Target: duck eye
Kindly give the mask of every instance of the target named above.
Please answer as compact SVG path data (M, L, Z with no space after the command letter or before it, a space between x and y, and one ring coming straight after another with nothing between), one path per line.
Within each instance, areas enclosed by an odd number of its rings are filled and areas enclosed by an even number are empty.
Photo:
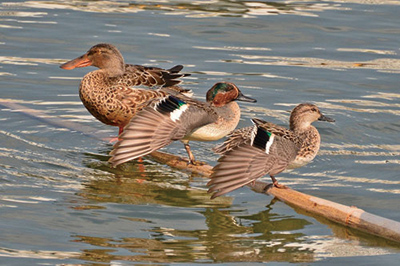
M317 109L313 107L311 110L313 112L317 112Z

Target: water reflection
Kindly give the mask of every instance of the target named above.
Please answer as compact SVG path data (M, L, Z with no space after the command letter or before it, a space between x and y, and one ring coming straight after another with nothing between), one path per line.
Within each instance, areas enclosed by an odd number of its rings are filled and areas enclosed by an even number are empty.
M209 201L201 203L202 207L197 203L198 196L193 199L192 194L185 194L189 197L182 202L182 196L173 204L177 207L188 207L188 203L191 202L192 212L203 215L205 219L206 229L181 229L177 227L168 227L152 226L145 230L149 234L146 238L131 236L133 233L127 232L125 238L104 238L96 236L82 235L74 235L75 241L90 244L94 248L83 250L82 258L88 260L109 262L115 260L153 262L163 263L178 262L237 262L242 261L257 262L276 261L299 262L309 262L314 260L314 254L313 249L304 248L302 239L305 235L299 232L311 223L304 219L287 215L282 215L273 211L273 201L265 210L255 214L245 215L239 215L246 210L234 210L227 208L229 204L220 204L221 207L205 207L209 205L216 205ZM151 196L151 191L145 196L142 189L139 193L130 192L130 198L127 193L123 198L124 204L151 204L155 202L156 195ZM114 193L114 189L109 189L109 194L105 195L104 187L114 187L101 185L100 192L97 188L92 190L88 189L80 195L85 196L96 194L105 201L121 200L121 192ZM132 229L138 223L157 224L157 219L129 217L132 222ZM129 185L127 190L139 188ZM174 193L172 189L165 193ZM190 224L190 219L186 222Z
M395 76L386 73L399 73L398 48L393 46L397 33L392 6L383 7L378 5L399 5L399 1L352 0L348 1L243 1L223 0L201 1L174 0L126 1L61 0L57 1L12 1L0 3L0 24L4 37L0 44L4 49L4 55L0 57L3 97L22 100L3 99L0 136L1 208L5 234L0 244L0 258L57 259L59 264L70 263L67 258L79 258L79 263L122 261L167 263L180 262L311 262L326 257L388 254L392 246L378 238L365 235L288 207L280 202L256 203L253 197L269 202L269 197L246 193L211 201L206 192L205 181L194 175L183 173L147 159L142 163L130 163L113 170L106 163L111 146L97 140L114 134L112 130L97 123L83 108L76 91L77 82L68 82L81 76L59 72L58 65L65 61L57 58L90 43L111 40L144 63L178 62L193 68L192 88L201 90L204 83L227 78L239 83L261 99L258 106L243 106L243 121L255 116L287 125L289 112L300 98L314 102L338 119L334 128L320 128L323 139L321 152L314 162L301 170L283 175L282 181L304 191L347 204L351 203L383 216L397 219L399 184L395 173L400 172L398 136L400 108ZM200 158L211 164L217 159L208 153L213 143L197 145ZM336 18L350 14L355 23L350 24ZM160 52L155 43L166 49ZM364 264L368 259L358 258ZM132 52L139 47L140 53Z
M64 252L53 250L20 250L16 249L4 248L0 247L0 257L21 258L42 259L61 259L72 258L76 258L81 254L78 252Z
M316 217L318 221L329 226L334 233L335 237L324 235L312 235L303 233L307 226L312 224L308 219L304 219L297 215L286 215L274 210L276 200L272 200L263 210L255 213L247 214L247 209L241 209L236 206L232 206L230 200L226 199L216 204L209 200L204 190L194 192L192 188L189 192L182 185L178 186L173 182L169 186L164 183L172 181L151 180L147 175L147 180L142 182L132 179L125 178L113 180L94 180L85 186L80 195L88 199L104 203L108 202L146 206L150 204L157 204L161 206L172 206L179 209L183 207L193 214L186 214L188 219L183 229L178 225L160 226L157 215L140 211L136 217L134 213L119 218L132 221L131 229L143 227L143 223L147 224L147 228L140 231L149 234L145 237L140 237L141 233L127 232L125 237L103 237L87 235L74 235L74 241L88 244L94 247L82 251L81 258L87 260L108 262L118 260L141 262L169 263L174 262L265 262L269 261L288 262L310 262L323 258L333 256L354 256L364 254L388 254L387 250L377 247L388 247L387 241L377 239L332 223L322 218ZM204 216L206 229L199 229L196 225L190 226L191 215L200 215ZM361 238L365 245L375 246L371 249L362 247L352 248ZM174 215L174 209L171 209L171 215ZM171 199L176 196L176 201ZM302 214L301 210L295 210ZM107 213L106 209L102 212Z
M26 58L18 57L4 56L0 56L0 64L20 65L35 66L39 64L45 64L58 65L65 61L61 60L63 59L56 59L36 58Z
M125 214L118 217L131 222L132 232L126 232L125 237L104 237L81 234L73 236L75 241L92 245L94 247L83 250L81 257L87 260L108 262L118 260L141 262L169 263L174 262L238 262L242 261L255 262L277 261L284 262L310 262L332 256L355 256L365 254L388 254L386 248L393 245L384 240L380 240L330 222L322 218L315 217L320 223L329 225L335 236L306 234L307 226L313 222L298 215L282 214L274 199L261 211L251 213L237 205L233 205L232 198L222 197L216 201L210 199L204 188L198 189L193 186L188 176L177 172L158 164L146 160L142 163L130 163L121 168L114 170L115 178L94 179L85 184L79 195L91 202L100 203L102 210L100 215L105 215L109 212L115 216L115 209L123 208ZM84 212L99 209L97 205L82 205L74 208ZM164 209L163 213L146 212L143 207L151 205ZM87 163L87 167L106 170L108 165L92 162ZM361 241L366 245L375 246L371 249L363 247L351 248L355 243ZM204 217L204 225L195 224L191 225L191 221L201 220L198 215ZM159 222L169 211L168 222ZM107 158L97 156L103 163ZM301 210L295 209L299 214L306 214ZM147 233L146 237L141 237L141 233ZM139 233L135 228L142 228ZM95 154L88 157L96 158ZM112 206L108 203L118 204Z
M133 222L132 228L143 227L143 223L148 224L147 229L142 229L150 235L146 237L137 237L134 232L128 232L124 238L106 238L81 234L74 236L75 241L91 244L95 248L83 250L85 259L108 261L117 260L163 262L188 262L205 261L214 262L223 261L227 262L248 261L289 261L294 262L314 261L313 250L303 248L299 239L306 236L300 231L311 223L305 219L277 213L273 210L274 200L264 210L254 214L247 214L245 209L232 208L232 197L222 197L212 201L204 186L200 189L192 185L190 177L186 174L178 173L162 165L146 160L142 163L135 162L126 164L116 169L109 169L105 162L107 158L100 155L87 154L88 158L86 164L89 168L106 170L115 174L115 178L96 178L85 184L79 195L89 202L98 202L103 208L102 213L113 212L105 207L111 203L125 206L126 214L119 218ZM158 214L140 211L140 206L152 205L171 208L169 218L172 222L159 226L159 215L163 216L165 212ZM98 208L89 205L73 206L75 210L90 211ZM198 215L204 216L205 222L203 226L191 225L191 219L202 220ZM179 227L182 219L186 220L185 226ZM128 255L115 255L119 253L125 254L124 250L130 251ZM178 218L176 226L173 222L175 214ZM290 242L299 244L291 247L287 246ZM187 210L181 214L180 210Z
M209 1L186 1L182 0L164 1L120 1L92 1L84 0L72 1L62 0L60 1L35 1L15 2L1 3L6 7L21 7L47 9L67 9L86 12L109 13L135 13L147 10L158 10L169 15L176 15L194 18L216 17L220 16L241 17L251 17L271 15L293 15L309 17L318 17L320 12L331 10L351 10L350 6L344 7L341 1L333 1L321 3L309 0L297 1L266 2L248 1L215 0ZM386 0L376 2L380 4L390 4L395 5L399 3L395 1ZM371 1L361 1L353 0L349 2L364 4L371 4ZM0 15L8 15L9 12ZM43 16L43 13L38 14Z
M115 178L99 179L90 181L86 188L79 193L83 197L91 199L100 202L108 202L138 204L159 204L169 206L177 206L190 208L195 207L210 207L212 206L227 207L231 204L231 199L227 197L216 200L211 200L205 189L198 189L191 187L189 175L175 171L169 167L147 160L142 163L137 162L127 163L115 169L111 169L107 162L108 156L97 155L93 154L86 154L90 157L99 159L103 162L95 161L87 161L86 166L90 168L111 172L115 174Z
M238 63L253 65L264 65L287 66L304 67L321 68L325 68L333 70L341 71L347 69L353 69L357 68L372 69L377 70L381 72L392 73L400 73L400 60L391 58L381 58L368 61L345 61L325 59L321 58L301 57L289 57L258 55L236 54L232 56L238 57L239 59L233 62ZM229 63L232 61L223 59L225 60L219 60L216 62L222 62Z

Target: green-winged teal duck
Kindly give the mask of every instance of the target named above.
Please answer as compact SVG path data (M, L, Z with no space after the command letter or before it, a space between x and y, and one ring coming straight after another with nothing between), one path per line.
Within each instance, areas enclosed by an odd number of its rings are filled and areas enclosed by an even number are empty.
M123 57L117 48L112 44L101 43L90 48L88 52L77 58L62 64L60 67L67 70L90 66L94 66L100 69L91 72L85 75L80 83L79 94L84 105L93 116L105 124L119 127L120 134L125 126L141 107L145 106L143 104L154 98L163 97L167 95L163 90L148 90L140 87L171 87L180 92L180 88L174 85L177 85L182 82L179 78L189 75L180 73L183 67L179 65L167 70L155 67L148 67L137 65L125 64Z
M214 151L224 155L218 160L218 164L213 169L213 173L211 179L208 183L210 193L215 192L211 197L214 198L222 195L248 184L268 173L273 181L273 185L279 188L286 188L278 183L274 176L287 169L300 167L308 163L315 158L320 147L320 136L317 129L310 124L318 120L323 121L334 122L334 120L322 114L316 105L307 103L303 103L295 107L292 111L290 117L290 129L257 119L252 119L254 126L235 130L228 138L225 142L215 148Z
M133 159L144 156L169 144L173 141L180 140L184 143L187 152L189 156L190 163L195 164L195 160L188 143L190 140L205 141L211 141L218 140L223 137L232 132L238 124L240 117L240 109L235 100L251 102L257 102L254 99L244 96L235 84L226 82L218 82L206 93L206 102L198 101L181 95L173 96L167 96L160 100L154 100L151 104L140 111L129 123L119 137L120 140L116 143L112 152L110 153L112 156L109 161L115 166Z

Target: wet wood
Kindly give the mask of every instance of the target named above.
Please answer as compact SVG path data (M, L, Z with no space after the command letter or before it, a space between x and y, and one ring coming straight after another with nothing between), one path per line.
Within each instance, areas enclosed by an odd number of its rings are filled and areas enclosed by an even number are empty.
M400 222L384 218L367 212L354 206L348 206L306 194L290 189L280 189L270 186L265 190L267 183L257 181L254 185L250 186L255 192L266 193L272 195L291 206L294 206L302 209L310 213L322 216L331 221L378 236L394 241L400 242Z
M212 166L209 165L203 162L198 162L200 163L199 165L195 165L189 164L187 159L181 157L166 153L156 151L150 154L153 158L154 159L159 162L180 170L188 171L194 173L199 174L205 177L209 177L211 175L212 171Z
M385 238L393 241L400 242L400 222L384 218L367 212L354 206L348 206L299 192L290 188L284 189L277 188L268 183L257 181L252 185L248 185L252 190L258 193L265 193L273 196L291 206L294 206L312 214L319 215L331 221L371 234ZM209 178L212 172L212 167L206 164L198 166L188 165L187 161L177 156L165 153L158 152L151 154L157 161L167 164L171 167L200 174Z
M400 223L396 221L384 218L367 212L354 206L347 206L299 192L292 189L279 189L257 180L251 187L253 191L260 193L265 193L273 196L289 205L303 210L314 215L319 215L329 220L358 230L394 241L400 242ZM14 111L18 111L27 116L41 121L41 122L55 126L69 129L97 139L105 139L95 134L96 130L92 128L57 118L47 116L44 112L28 108L14 101L4 99L0 99L0 106L10 109ZM209 164L190 165L186 159L171 154L160 152L155 152L151 154L154 160L167 165L173 168L199 174L205 177L209 178L213 169Z

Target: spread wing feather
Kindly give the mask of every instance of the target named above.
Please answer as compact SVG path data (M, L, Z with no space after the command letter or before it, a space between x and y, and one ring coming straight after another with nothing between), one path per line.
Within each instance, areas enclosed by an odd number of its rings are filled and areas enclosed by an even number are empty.
M123 133L119 137L120 140L116 143L113 150L110 154L113 156L109 160L114 167L120 164L146 155L165 146L169 145L172 141L184 138L187 134L201 126L214 122L217 118L216 113L210 113L208 109L204 107L200 108L201 103L192 104L194 101L184 97L180 98L171 95L159 100L155 101L151 104L140 111L128 124L124 129Z
M241 145L246 144L250 145L251 141L252 133L254 127L246 127L244 128L238 129L232 132L223 143L213 148L214 153L223 154ZM290 140L300 146L301 140L299 137L290 130L284 127L268 122L264 121L260 119L252 119L253 123L258 126L262 128L276 136L282 137L282 138Z
M298 146L292 141L281 136L271 134L270 137L266 143L270 142L268 149L260 146L250 146L252 134L249 130L247 137L242 143L230 149L219 159L218 163L213 169L213 173L210 180L207 185L211 187L208 192L213 193L212 198L218 197L250 183L263 176L268 173L273 176L285 170L289 163L295 159L298 151ZM253 136L255 139L257 136Z
M265 174L265 162L269 156L266 153L259 149L248 145L242 145L230 151L220 158L217 165L214 167L211 179L207 185L210 186L209 193L216 192L211 196L214 198L232 191L252 182Z

